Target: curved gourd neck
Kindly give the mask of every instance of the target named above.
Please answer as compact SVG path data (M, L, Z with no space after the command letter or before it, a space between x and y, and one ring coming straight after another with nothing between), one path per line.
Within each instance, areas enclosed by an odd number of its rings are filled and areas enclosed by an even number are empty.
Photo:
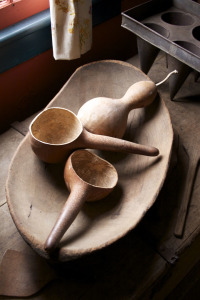
M121 99L121 100L127 107L130 110L137 108L145 107L153 102L156 96L157 92L157 86L161 85L162 84L173 74L179 73L177 72L179 71L175 70L171 72L163 79L163 80L156 84L154 82L150 80L137 82L131 86L129 88L125 94Z
M157 93L157 89L155 84L151 81L141 81L132 85L127 91L121 99L121 100L127 108L128 109L130 110L143 107L149 105L155 98Z

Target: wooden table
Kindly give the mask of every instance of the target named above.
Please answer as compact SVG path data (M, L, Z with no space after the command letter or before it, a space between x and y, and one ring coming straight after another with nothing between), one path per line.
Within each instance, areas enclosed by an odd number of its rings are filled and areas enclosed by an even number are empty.
M200 188L200 172L197 171L183 237L179 238L175 237L174 232L175 226L184 188L188 165L188 158L199 148L200 132L200 105L199 101L200 89L199 83L194 81L192 72L177 95L174 102L169 99L168 84L164 84L159 87L160 94L166 103L170 113L176 134L173 153L168 175L162 190L156 202L143 219L139 226L127 235L109 247L61 266L51 266L59 277L46 286L36 294L29 299L159 299L188 299L189 295L191 300L195 291L200 296L200 291L196 288L200 282L200 204L199 200ZM0 263L5 252L11 248L25 254L34 254L32 250L24 241L18 232L11 218L6 202L6 198L4 189L9 165L13 155L17 147L24 137L28 130L28 126L33 116L22 122L13 124L10 129L0 136L1 145L0 152L1 167L0 180L1 187L0 198L0 218L1 222L0 239ZM157 82L164 78L167 73L165 62L165 55L160 53L148 75L153 80ZM137 66L138 58L134 57L128 61Z

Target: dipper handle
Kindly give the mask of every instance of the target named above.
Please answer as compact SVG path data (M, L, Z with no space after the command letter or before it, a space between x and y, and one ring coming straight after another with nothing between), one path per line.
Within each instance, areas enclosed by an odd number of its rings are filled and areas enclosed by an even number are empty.
M135 143L121 139L112 137L99 135L88 132L86 129L83 129L82 135L82 139L83 145L84 146L91 149L105 150L110 151L120 152L124 152L143 155L150 156L156 156L159 154L159 150L157 148L140 144Z
M73 189L70 194L61 212L56 221L56 222L47 239L44 247L47 252L52 252L57 246L63 236L67 230L73 222L77 216L81 209L81 208L85 201L85 197L86 193L84 193L81 188L78 187Z

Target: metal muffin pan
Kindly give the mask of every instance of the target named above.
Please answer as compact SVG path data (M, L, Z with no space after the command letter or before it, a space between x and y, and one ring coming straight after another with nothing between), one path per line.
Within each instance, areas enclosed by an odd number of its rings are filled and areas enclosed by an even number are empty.
M122 26L134 33L140 38L154 46L164 51L188 66L199 72L200 72L200 4L191 0L173 0L175 1L152 0L127 11L122 13Z

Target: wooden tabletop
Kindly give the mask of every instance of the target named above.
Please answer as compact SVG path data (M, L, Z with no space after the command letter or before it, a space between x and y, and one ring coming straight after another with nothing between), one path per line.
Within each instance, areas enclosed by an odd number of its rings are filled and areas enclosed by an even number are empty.
M199 266L200 238L200 221L199 217L200 207L199 197L200 187L200 174L198 168L195 179L185 225L183 237L178 239L174 234L180 205L187 185L186 178L189 160L199 148L200 130L199 116L200 112L200 105L198 101L200 90L199 82L194 80L194 73L191 73L173 101L169 99L168 83L165 83L159 87L159 91L169 110L175 132L175 139L170 168L164 185L154 205L145 216L137 228L110 246L91 254L59 266L49 266L56 274L50 283L29 298L32 299L164 299L168 294L168 299L175 299L173 295L180 291L179 287L185 286L185 295L195 281L188 282L187 289L184 283L188 276L193 274L193 270ZM10 129L0 136L1 145L0 150L1 169L0 178L0 217L1 221L0 240L0 263L5 253L10 249L22 254L37 256L25 242L17 230L10 215L6 202L5 186L9 165L14 153L28 131L28 127L34 115L23 122L12 124ZM166 77L167 72L165 56L161 52L148 75L155 83ZM135 57L128 61L137 66L139 60ZM32 272L33 280L38 276Z

